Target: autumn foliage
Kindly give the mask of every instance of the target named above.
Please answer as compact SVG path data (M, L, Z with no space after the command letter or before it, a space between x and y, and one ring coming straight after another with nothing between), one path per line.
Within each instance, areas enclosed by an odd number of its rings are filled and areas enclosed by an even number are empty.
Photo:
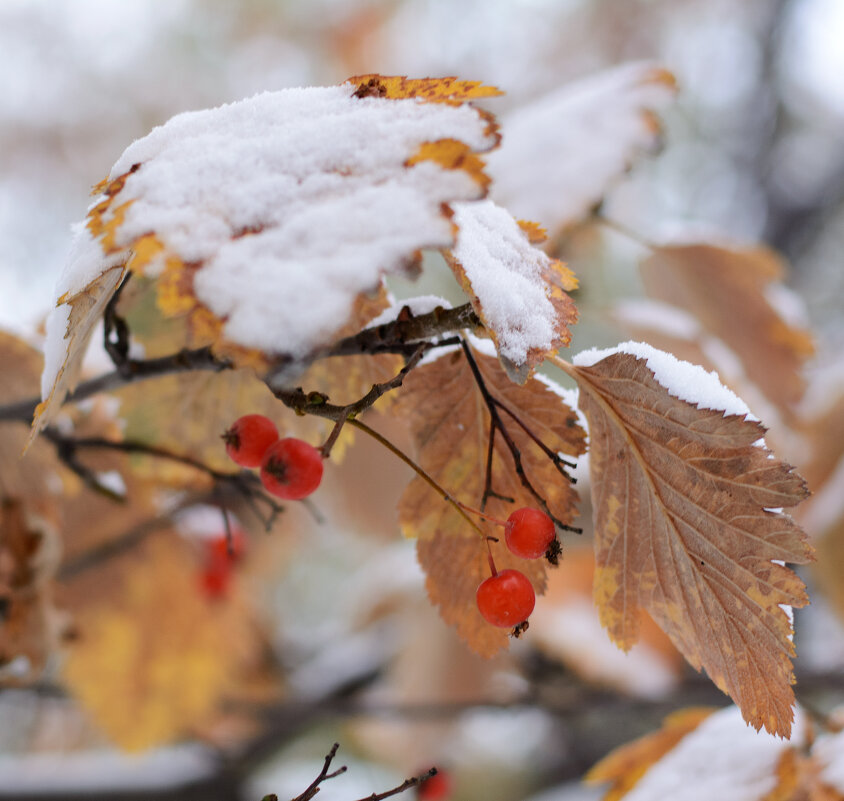
M809 603L803 582L789 565L810 563L813 548L788 512L809 495L805 480L769 447L779 442L736 396L706 371L718 367L706 343L715 338L747 369L720 378L740 395L763 399L779 420L796 420L812 341L806 331L784 319L762 291L783 277L775 254L706 244L655 246L640 267L648 297L693 321L686 329L666 330L629 306L612 310L616 324L643 341L573 357L565 355L578 319L576 273L556 256L562 230L598 223L594 200L659 133L655 114L675 92L671 75L650 65L630 65L600 88L597 104L620 96L614 168L562 208L541 206L550 218L529 222L516 216L530 194L517 181L526 172L491 111L497 90L472 81L363 75L337 87L289 90L177 117L129 147L100 185L84 226L80 227L46 329L46 361L38 400L39 354L10 335L0 339L5 375L0 436L0 591L7 609L0 624L0 662L26 657L26 680L35 680L52 653L66 653L60 680L86 704L109 737L127 748L143 748L187 735L209 736L226 722L240 736L255 722L221 715L221 700L273 700L281 691L260 626L239 583L239 570L259 572L275 558L288 508L312 493L362 439L372 439L388 458L415 470L396 504L401 533L414 540L430 601L471 651L491 658L511 645L511 626L491 625L478 608L476 592L492 572L518 571L536 592L536 628L515 633L553 650L546 610L589 599L585 589L541 597L568 555L591 538L595 556L578 562L606 635L626 652L642 637L670 655L674 649L732 698L748 725L788 738L794 717L792 609ZM591 777L613 782L610 799L629 792L648 768L703 725L709 713L696 710L670 718L663 730L595 768ZM244 415L266 415L270 454L291 441L308 450L307 491L277 491L283 468L254 453L234 464L225 453L240 448L233 422ZM432 298L393 299L388 281L419 272L422 249L440 253L468 298L460 307ZM524 559L508 550L500 522L521 506L541 510L554 524L556 539L546 558ZM185 535L185 515L199 500L219 510L212 547ZM100 322L114 371L92 378L82 360ZM83 577L90 563L101 564L95 591ZM706 370L666 360L664 349L705 366ZM83 531L78 522L93 507L100 522ZM536 146L547 153L553 131L541 128ZM247 538L240 526L271 532ZM127 675L141 691L126 692Z

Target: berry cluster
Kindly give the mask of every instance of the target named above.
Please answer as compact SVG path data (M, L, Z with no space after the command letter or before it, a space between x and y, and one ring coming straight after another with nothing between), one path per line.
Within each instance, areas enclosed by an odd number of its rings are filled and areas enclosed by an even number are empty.
M492 625L503 628L513 628L519 631L525 630L523 625L534 609L535 593L530 580L518 570L508 569L498 572L490 554L489 561L492 575L479 585L476 595L476 601L480 614ZM548 515L539 510L526 507L515 510L505 522L497 521L505 528L505 541L510 551L521 558L534 559L545 555L557 538L553 522Z
M296 438L280 438L275 424L267 417L257 414L249 414L238 419L223 435L229 457L239 465L251 468L260 467L260 477L263 485L268 492L285 500L299 500L308 496L318 488L323 475L323 463L321 453L308 443Z

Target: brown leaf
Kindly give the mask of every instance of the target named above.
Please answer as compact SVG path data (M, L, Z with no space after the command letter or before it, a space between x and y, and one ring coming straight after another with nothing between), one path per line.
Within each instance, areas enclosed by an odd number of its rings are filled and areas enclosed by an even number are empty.
M410 422L420 466L456 499L477 509L482 501L491 419L462 352L453 352L413 371L406 379L394 412ZM507 635L485 623L475 608L475 592L480 581L489 575L485 545L460 515L418 476L410 483L399 504L400 519L405 535L419 538L419 558L428 575L427 591L447 622L457 626L459 634L475 650L488 656L506 645ZM532 378L521 388L510 381L495 359L475 352L476 362L491 394L515 413L552 451L576 456L584 451L584 434L573 411L548 386ZM521 452L525 473L534 487L544 496L552 513L564 523L570 523L575 513L576 493L549 460L512 419L502 412L506 427ZM514 499L513 504L491 497L485 511L504 520L517 507L539 505L535 497L525 488L515 470L511 455L499 433L495 439L492 481L494 491ZM539 563L505 555L504 546L492 544L498 569L513 565L529 576L540 593L544 587L544 567ZM492 535L501 533L489 527Z
M807 359L815 353L812 338L808 331L789 322L770 302L770 293L783 279L786 265L774 251L766 248L739 249L700 244L658 248L640 266L647 293L652 297L685 310L697 318L708 333L720 339L737 354L749 379L772 401L783 409L800 400L806 385L802 372Z
M612 782L612 786L603 797L603 801L617 801L628 793L634 787L649 768L671 750L689 733L698 727L716 709L705 707L680 709L666 717L660 730L617 748L592 767L584 777L584 781L589 784Z
M592 498L596 519L596 574L594 592L604 625L618 646L629 649L638 636L637 610L644 607L696 669L704 667L716 685L735 699L748 723L787 736L790 730L793 704L791 624L779 604L802 606L808 602L802 583L793 572L771 560L804 563L812 558L804 535L788 516L768 510L795 505L808 494L803 481L791 468L754 443L765 434L761 425L738 416L700 408L671 396L656 380L643 359L617 351L590 367L568 368L581 387L580 405L589 422Z

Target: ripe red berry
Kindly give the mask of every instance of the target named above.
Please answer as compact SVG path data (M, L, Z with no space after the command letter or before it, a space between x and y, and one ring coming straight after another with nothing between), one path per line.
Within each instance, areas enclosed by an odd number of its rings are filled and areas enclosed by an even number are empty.
M477 606L482 616L492 625L503 628L511 628L526 620L534 609L535 601L535 592L529 579L519 571L512 569L506 569L484 580L479 586L476 595Z
M549 546L554 540L556 536L554 524L548 515L537 509L526 507L515 510L509 517L505 526L505 540L510 551L521 558L530 559L538 558L545 554Z
M286 500L299 500L311 494L320 484L323 472L322 456L318 450L302 440L294 438L284 438L271 445L264 455L260 474L263 485L271 494Z
M453 782L450 773L440 768L436 773L423 781L418 785L417 794L417 798L421 801L446 801L451 795Z
M250 414L241 417L222 435L226 445L226 450L230 458L238 464L244 467L257 467L261 465L264 454L269 446L279 439L277 426L267 417L257 414Z

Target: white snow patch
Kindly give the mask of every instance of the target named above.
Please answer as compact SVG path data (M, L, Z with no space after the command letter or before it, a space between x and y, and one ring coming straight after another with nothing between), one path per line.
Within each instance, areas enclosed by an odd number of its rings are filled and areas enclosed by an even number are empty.
M225 535L225 524L221 507L204 504L198 504L176 512L174 519L176 527L180 534L188 538L200 540L204 539L215 540ZM232 512L227 512L232 530L237 530L240 526L238 518Z
M459 228L458 240L451 253L463 269L474 293L479 300L484 318L497 337L499 353L516 364L524 364L531 349L551 350L556 334L556 312L549 296L543 272L551 268L552 260L541 250L530 244L527 236L509 212L490 201L454 204L454 221Z
M672 355L644 343L629 341L611 348L601 349L593 348L579 353L573 357L574 364L580 366L591 366L615 353L626 353L645 360L648 368L653 371L656 379L671 395L704 409L721 410L727 415L742 415L751 420L757 420L745 403L729 389L722 384L716 372L707 372L704 368L676 358Z
M422 247L449 247L453 240L451 222L442 216L442 203L478 199L483 190L465 170L448 170L429 160L406 166L424 142L455 138L480 151L495 144L484 119L470 106L352 97L354 87L348 84L336 87L296 89L267 93L214 109L180 114L129 146L111 170L112 179L140 163L140 168L128 176L113 206L132 201L115 236L120 253L106 258L84 228L78 233L73 252L59 283L59 293L84 289L109 263L124 257L134 240L152 231L181 261L203 263L193 279L196 296L225 322L224 336L243 346L303 356L346 321L355 295L378 285L383 273L402 269L408 257ZM56 324L51 327L50 352L55 351Z
M113 492L117 495L126 497L126 485L122 476L119 471L115 470L102 472L97 474L97 480L100 485Z
M621 301L614 307L613 312L620 322L633 326L645 328L685 340L694 341L701 333L701 327L697 319L690 314L674 306L656 301L646 300Z
M393 322L404 307L408 308L413 316L419 316L430 313L438 307L445 309L451 309L452 305L448 300L434 295L425 295L399 300L394 302L366 325L367 329Z
M658 133L648 112L665 107L674 97L673 86L660 79L659 67L650 63L628 63L565 86L517 110L502 119L503 140L501 147L487 158L489 170L494 179L491 196L520 217L537 221L556 229L579 219L604 195L612 181L625 172L634 156L658 143Z
M803 741L802 715L798 711L793 728L791 742L753 729L744 722L737 707L731 706L708 717L692 732L682 739L678 745L652 766L626 797L626 801L651 801L670 798L674 801L710 801L714 799L728 799L732 801L759 801L777 785L776 767L785 749Z
M215 756L209 749L196 745L180 745L131 755L104 749L66 753L0 754L0 784L5 792L32 793L109 790L135 790L172 787L211 775L215 768Z
M841 793L844 793L844 731L829 735L820 735L812 750L813 755L820 763L822 767L820 773L821 780Z

